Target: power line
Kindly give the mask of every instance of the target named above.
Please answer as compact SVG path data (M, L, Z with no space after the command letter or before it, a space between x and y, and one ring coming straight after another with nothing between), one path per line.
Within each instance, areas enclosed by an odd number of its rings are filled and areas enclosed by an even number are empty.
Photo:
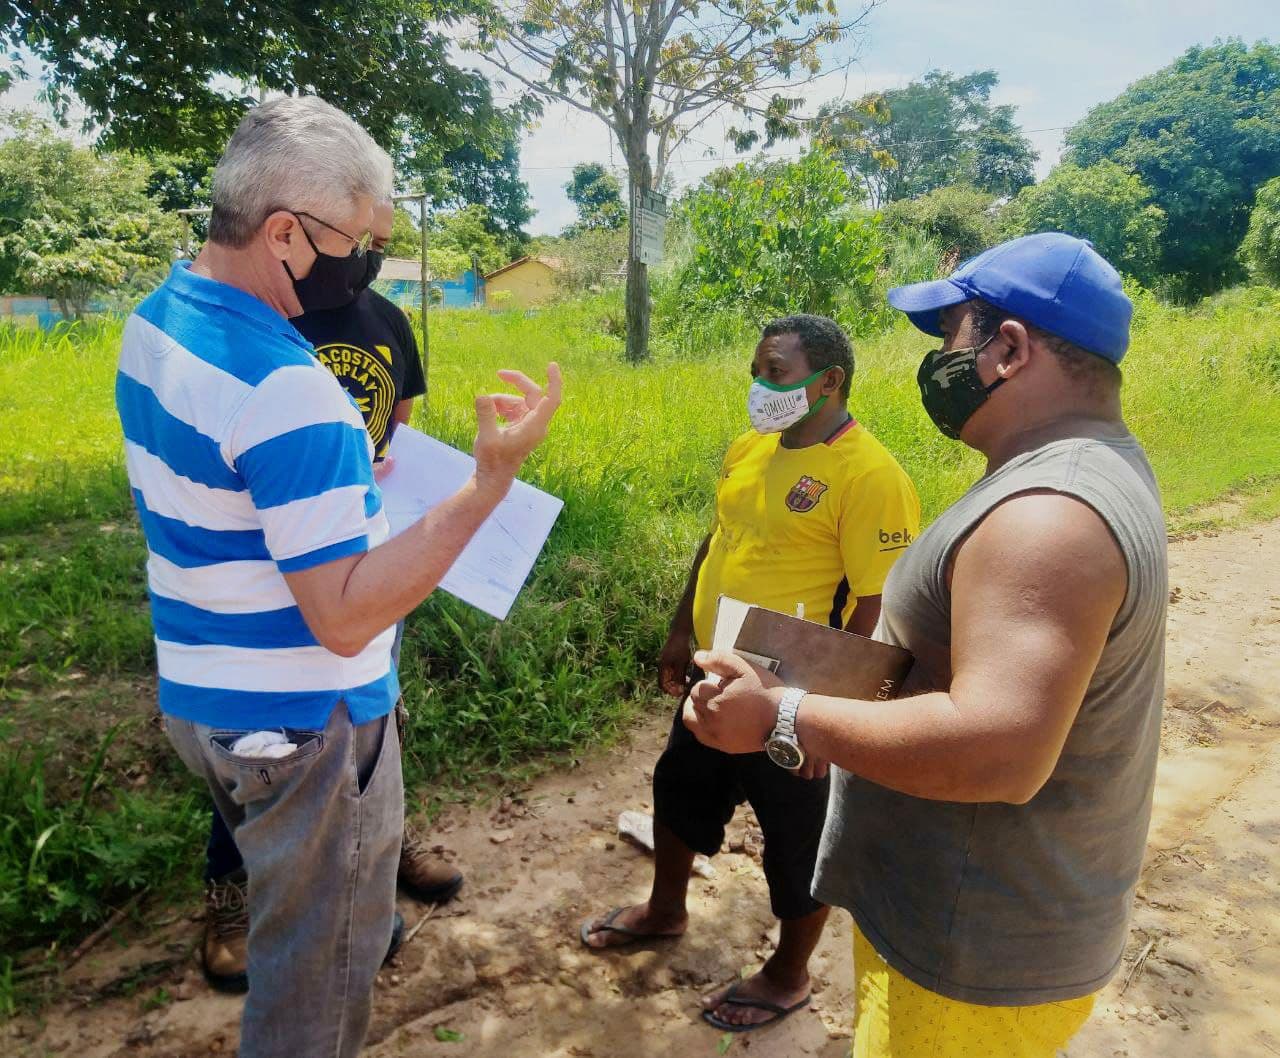
M770 160L792 158L792 154L777 152L757 154L750 156L745 155L732 158L723 156L686 159L678 162L669 160L668 168L683 168L698 164L734 164L739 161ZM949 143L961 142L970 137L964 136L952 136L929 139L909 141L911 146L922 146ZM577 163L547 166L518 166L520 172L558 171L572 170ZM1049 132L1065 131L1073 126L1065 125L1025 130L1021 130L1023 136Z

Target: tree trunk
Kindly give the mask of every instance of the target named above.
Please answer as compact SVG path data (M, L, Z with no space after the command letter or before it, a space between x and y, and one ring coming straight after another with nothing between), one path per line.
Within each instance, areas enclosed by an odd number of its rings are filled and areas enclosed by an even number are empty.
M650 308L648 266L639 262L639 239L637 227L637 193L646 194L651 190L652 177L647 148L647 129L639 136L633 137L628 154L628 165L630 188L630 237L628 241L628 253L626 283L626 356L630 363L641 363L649 358Z
M649 353L648 347L650 330L650 308L648 266L638 262L634 247L629 254L626 283L626 358L633 363L639 363L648 359Z

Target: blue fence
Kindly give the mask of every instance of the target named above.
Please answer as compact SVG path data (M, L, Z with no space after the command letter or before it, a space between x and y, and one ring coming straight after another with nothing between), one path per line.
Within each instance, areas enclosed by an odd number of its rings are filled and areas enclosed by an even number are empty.
M57 307L57 303L46 297L30 295L0 296L0 322L8 322L24 326L37 326L43 329L49 329L64 321L65 317ZM95 299L88 304L87 311L91 314L98 315L109 311L109 307L105 302Z
M471 308L483 303L483 280L477 277L474 271L469 270L456 279L431 281L429 286L441 292L440 300L432 299L430 305L456 308ZM421 309L422 297L420 280L380 279L373 284L373 288L403 309Z

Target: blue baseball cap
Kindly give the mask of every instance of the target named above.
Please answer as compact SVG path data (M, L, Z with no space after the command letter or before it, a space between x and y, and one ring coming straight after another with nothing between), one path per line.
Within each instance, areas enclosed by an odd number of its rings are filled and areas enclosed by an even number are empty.
M890 305L906 313L916 327L929 334L941 337L939 313L942 308L978 298L1105 359L1118 364L1128 348L1133 305L1124 292L1120 275L1087 241L1062 233L1039 233L1004 242L962 263L950 277L892 288L887 292Z

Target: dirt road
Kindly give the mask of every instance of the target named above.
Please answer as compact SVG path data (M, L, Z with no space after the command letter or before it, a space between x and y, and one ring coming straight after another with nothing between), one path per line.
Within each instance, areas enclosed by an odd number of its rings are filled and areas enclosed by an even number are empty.
M588 953L576 939L582 918L644 895L650 869L645 857L616 838L612 825L623 808L648 808L650 769L665 737L667 714L638 726L628 745L495 803L456 811L437 826L434 839L469 872L463 899L431 916L380 980L369 1057L424 1056L627 1058L716 1054L722 1038L696 1019L698 994L756 964L769 947L770 920L752 821L739 817L711 880L694 879L690 931L681 942L625 953ZM1178 542L1172 549L1167 711L1155 817L1125 965L1069 1053L1072 1057L1184 1058L1280 1054L1280 880L1275 869L1280 816L1280 522ZM240 1001L208 992L190 956L200 926L193 915L152 922L144 941L134 937L98 950L71 974L72 998L46 1014L43 1024L15 1021L8 1030L16 1054L73 1054L77 1057L227 1055L234 1050ZM849 1047L851 964L848 917L834 914L817 957L814 1008L771 1030L731 1040L731 1049L763 1058L797 1055L841 1058ZM400 906L412 929L422 909L407 900Z

